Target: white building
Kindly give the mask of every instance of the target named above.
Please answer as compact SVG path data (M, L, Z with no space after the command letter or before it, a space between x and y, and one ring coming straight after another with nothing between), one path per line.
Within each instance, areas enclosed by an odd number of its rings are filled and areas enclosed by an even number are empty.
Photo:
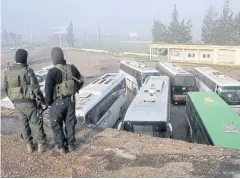
M226 46L204 45L192 45L172 44L150 44L150 60L155 59L160 60L164 60L172 62L181 62L192 63L213 64L221 64L236 65L240 65L240 46ZM163 52L165 52L166 57L162 56Z

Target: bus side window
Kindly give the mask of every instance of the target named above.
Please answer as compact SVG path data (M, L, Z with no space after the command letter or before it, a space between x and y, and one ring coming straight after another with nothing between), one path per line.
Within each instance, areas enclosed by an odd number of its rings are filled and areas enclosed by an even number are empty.
M126 72L126 66L123 64L122 63L123 67L123 71Z
M93 119L93 123L96 124L100 118L100 107L101 106L97 105L94 107L94 110L92 114Z
M92 112L91 110L86 116L86 123L93 123Z
M136 77L136 70L135 69L131 69L132 73L132 76L135 77Z
M109 107L108 108L109 104L108 106L109 102L109 94L108 96L104 98L105 99L101 101L99 105L100 107L100 112L99 119L101 119L104 114L108 111Z
M211 82L211 90L215 92L216 86L217 85L213 82Z
M124 66L121 62L120 65L120 69L124 71Z

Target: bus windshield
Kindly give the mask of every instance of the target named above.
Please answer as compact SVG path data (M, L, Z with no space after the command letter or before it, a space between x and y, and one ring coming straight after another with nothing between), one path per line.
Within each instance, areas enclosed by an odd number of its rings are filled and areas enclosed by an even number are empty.
M143 83L144 83L147 77L152 76L160 76L160 73L156 72L150 72L148 73L143 73Z
M195 86L195 80L194 76L175 76L173 81L173 85L176 86Z
M240 86L230 86L226 87L219 87L217 91L218 93L222 98L228 105L240 105Z
M143 124L133 124L130 122L125 122L124 129L127 131L134 132L134 133L146 135L154 137L165 137L166 129L166 123L150 124L149 123Z
M174 86L173 89L173 93L176 95L187 95L188 92L196 91L196 87L190 87L178 86Z

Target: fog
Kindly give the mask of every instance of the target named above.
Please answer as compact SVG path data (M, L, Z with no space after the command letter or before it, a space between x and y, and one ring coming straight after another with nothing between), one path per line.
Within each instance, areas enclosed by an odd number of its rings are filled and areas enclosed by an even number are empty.
M201 27L202 21L208 7L209 7L211 3L216 11L221 12L225 0L169 0L165 1L159 0L87 0L53 0L49 1L45 0L2 0L2 12L1 16L2 20L2 24L1 29L4 29L25 35L29 34L31 28L35 36L43 36L47 37L51 32L51 28L55 26L60 26L67 27L72 20L76 36L81 36L84 30L89 33L97 33L98 25L101 27L101 33L109 33L119 35L126 35L130 32L136 32L141 36L151 40L151 30L153 22L153 18L160 20L164 23L169 23L171 19L171 16L174 4L176 4L180 17L191 20L193 24L193 29L192 34L195 40L200 40ZM230 7L234 13L240 12L240 0L230 0Z

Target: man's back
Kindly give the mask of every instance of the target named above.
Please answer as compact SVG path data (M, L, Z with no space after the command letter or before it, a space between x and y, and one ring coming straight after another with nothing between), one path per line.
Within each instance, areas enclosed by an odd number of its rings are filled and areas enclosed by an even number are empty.
M44 102L45 104L44 99L42 92L40 91L40 87L38 83L37 79L32 68L28 67L28 65L19 63L17 63L8 67L6 71L5 72L5 81L4 86L6 94L11 98L9 91L10 89L11 91L11 83L14 82L10 80L18 81L19 83L19 87L25 87L24 91L25 93L27 89L29 94L30 95L32 96L25 96L21 99L18 99L14 101L17 102L25 102L35 100L35 98L40 98L43 104Z
M54 91L54 87L59 84L62 83L62 74L61 70L55 67L54 67L50 69L47 76L46 81L45 87L46 101L48 105L51 105L54 99L53 98ZM72 74L75 78L80 79L81 77L81 75L77 68L73 65L71 65L71 70ZM75 82L76 90L77 91L82 87L83 83L81 84ZM57 64L66 65L66 61L62 61Z

